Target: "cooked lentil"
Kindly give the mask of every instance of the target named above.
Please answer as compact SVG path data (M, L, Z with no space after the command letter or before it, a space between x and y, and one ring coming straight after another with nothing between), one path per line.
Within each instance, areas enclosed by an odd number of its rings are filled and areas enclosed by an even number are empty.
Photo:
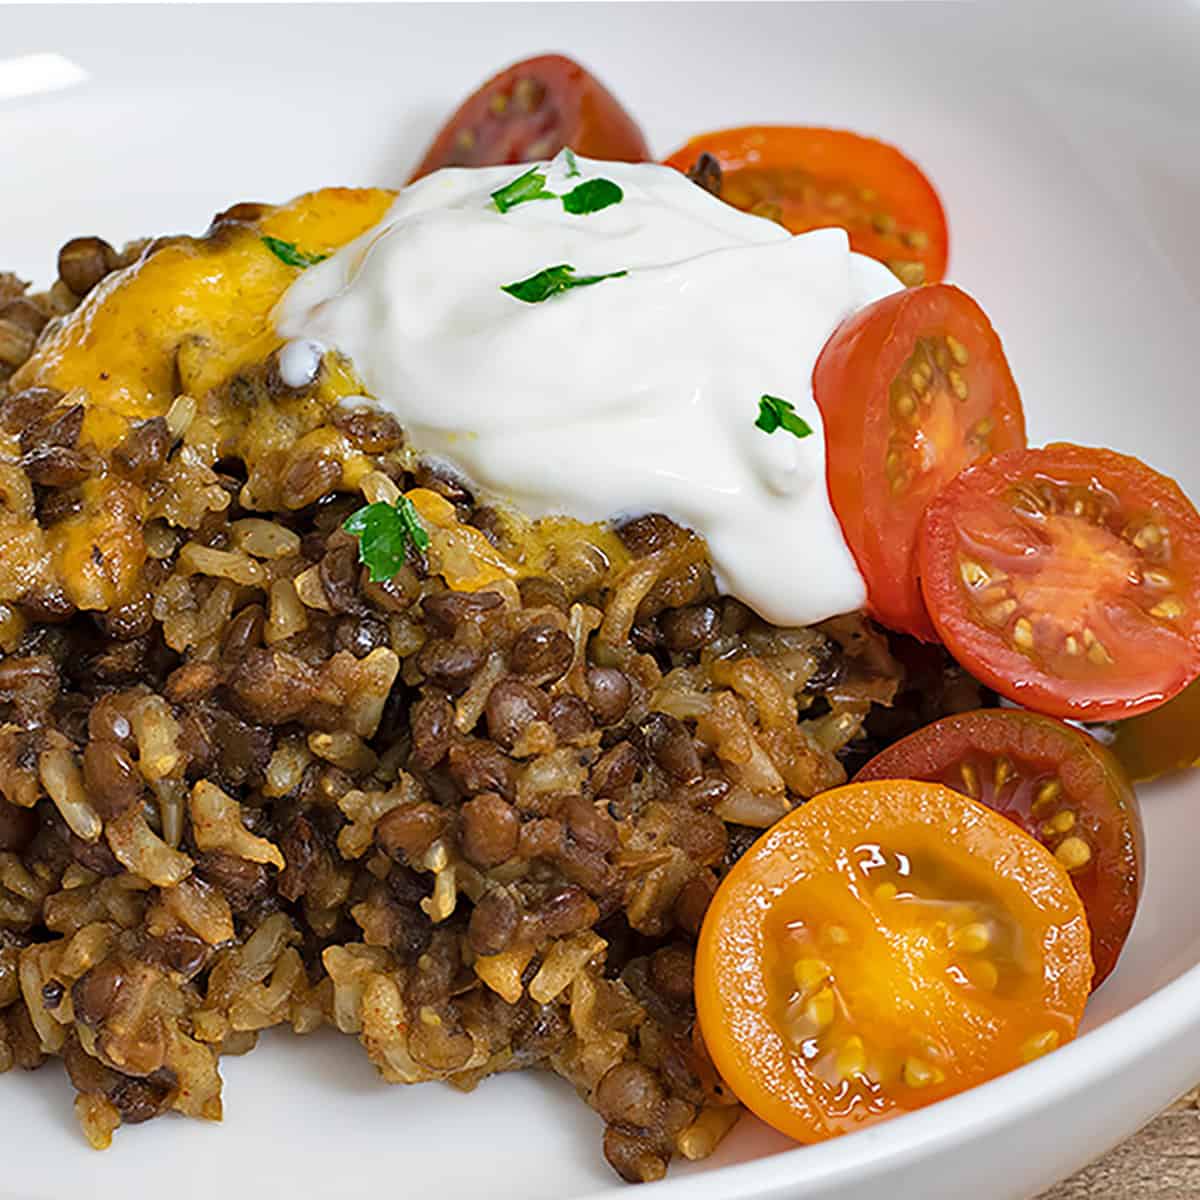
M219 1058L251 1049L260 1030L285 1023L301 1034L327 1023L358 1039L387 1082L442 1080L467 1089L494 1072L539 1066L566 1077L605 1120L604 1154L625 1180L659 1179L674 1154L707 1155L736 1120L736 1109L693 1034L692 945L718 880L763 828L809 796L846 778L848 765L943 710L978 705L976 688L925 651L906 675L880 632L858 616L803 630L771 628L715 588L701 542L657 513L611 532L561 521L546 535L512 515L480 507L462 484L419 462L392 418L329 404L320 372L307 389L283 389L271 356L193 395L186 389L207 370L199 343L183 338L172 351L175 392L163 410L93 427L90 397L13 374L110 271L205 242L179 238L115 251L97 237L64 246L57 285L41 295L0 274L0 1071L63 1059L86 1140L102 1149L117 1129L172 1110L208 1120L222 1116ZM341 523L359 505L415 490L433 545L384 583L371 583ZM219 245L243 235L272 210L238 205L213 225ZM84 555L57 541L59 527L81 536Z

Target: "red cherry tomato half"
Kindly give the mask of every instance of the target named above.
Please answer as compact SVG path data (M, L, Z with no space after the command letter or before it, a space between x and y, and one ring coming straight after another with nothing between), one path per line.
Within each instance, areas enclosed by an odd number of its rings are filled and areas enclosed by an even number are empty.
M438 133L412 176L413 181L444 166L480 166L512 164L549 158L568 146L584 157L634 162L648 160L651 154L641 130L612 94L581 65L562 55L547 55L523 60L488 80L460 106Z
M735 207L774 219L794 233L832 226L846 228L852 249L884 262L907 284L939 281L945 273L948 251L947 225L937 193L919 168L895 148L877 140L842 130L785 126L754 126L717 131L696 137L665 160L665 164L686 172L693 170L703 153L715 157L722 169L721 198Z
M1087 911L1095 970L1093 986L1099 986L1115 966L1134 919L1142 883L1143 837L1136 794L1114 756L1092 737L1055 719L1021 711L991 709L947 716L898 741L871 760L857 775L855 782L885 779L914 779L940 783L972 797L1005 816L1047 847L1067 871Z
M862 309L837 329L820 354L813 375L814 396L821 411L827 440L827 475L832 504L867 585L869 610L883 625L928 640L935 638L917 578L916 549L919 524L929 502L963 467L985 455L1025 446L1024 418L1019 395L997 334L976 301L956 287L941 284L899 292Z
M920 572L923 591L937 631L953 656L977 678L1023 706L1055 716L1095 721L1131 716L1158 706L1200 675L1200 515L1175 483L1136 459L1107 450L1059 444L1039 449L1002 454L968 468L936 497L926 513L920 534Z

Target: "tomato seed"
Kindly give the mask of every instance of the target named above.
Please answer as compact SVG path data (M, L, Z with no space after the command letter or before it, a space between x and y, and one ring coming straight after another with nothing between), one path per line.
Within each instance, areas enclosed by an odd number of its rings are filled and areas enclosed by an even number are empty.
M1074 871L1079 870L1088 865L1092 857L1092 852L1087 843L1080 836L1069 836L1055 849L1055 856L1068 871Z
M832 1025L835 1014L835 997L831 988L825 987L816 993L804 1008L804 1016L819 1030L823 1030Z
M904 1062L901 1075L904 1083L909 1087L916 1089L920 1089L943 1082L945 1077L943 1072L931 1065L916 1057L909 1057Z
M980 788L978 774L974 766L964 762L960 768L961 775L968 794L973 798L977 799L980 795Z
M545 97L545 87L536 80L531 78L522 78L516 82L513 91L513 98L517 106L525 112L532 112L539 108Z
M987 960L978 960L967 965L964 969L971 984L983 990L991 991L995 989L999 981L999 971L993 963Z
M1134 535L1132 539L1134 546L1141 550L1146 550L1153 546L1157 546L1161 542L1163 535L1163 530L1152 522L1141 527Z
M1056 814L1042 825L1041 829L1044 836L1049 837L1069 832L1076 825L1076 814L1070 810L1063 810Z
M1026 618L1022 617L1017 620L1012 631L1012 637L1015 644L1022 649L1031 651L1034 647L1034 633L1032 623Z
M991 577L987 570L979 563L973 560L960 559L960 575L964 583L970 587L980 587L990 582Z
M896 259L886 260L885 264L900 281L907 287L916 287L925 282L925 264L919 261Z
M1021 1056L1023 1061L1027 1063L1036 1059L1057 1048L1059 1041L1059 1035L1054 1031L1047 1031L1029 1038L1021 1047Z
M981 922L974 922L961 928L955 932L951 939L954 947L967 953L976 954L986 950L991 942L991 934L987 925Z
M863 1074L866 1069L866 1059L865 1046L862 1038L856 1035L852 1035L845 1040L837 1053L835 1061L835 1068L840 1078L847 1079Z
M1018 605L1017 601L1009 599L984 610L983 615L989 622L997 626L1002 626L1017 611Z
M1012 776L1012 763L1005 757L1002 756L996 759L994 767L994 788L997 793L1003 788L1005 784Z
M796 961L793 970L794 980L804 993L809 992L819 984L823 984L828 980L830 973L828 965L818 959L807 958Z
M1035 815L1040 811L1044 811L1057 802L1062 793L1062 782L1056 778L1047 781L1039 786L1031 809Z
M1184 607L1176 597L1171 596L1160 602L1150 609L1150 615L1163 619L1173 620L1183 615Z

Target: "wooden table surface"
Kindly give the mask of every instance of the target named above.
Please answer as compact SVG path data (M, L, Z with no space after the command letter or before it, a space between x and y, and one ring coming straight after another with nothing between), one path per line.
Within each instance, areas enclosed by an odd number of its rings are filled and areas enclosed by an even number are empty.
M1037 1200L1198 1200L1200 1196L1200 1088L1197 1088L1140 1132L1107 1156L1041 1196Z

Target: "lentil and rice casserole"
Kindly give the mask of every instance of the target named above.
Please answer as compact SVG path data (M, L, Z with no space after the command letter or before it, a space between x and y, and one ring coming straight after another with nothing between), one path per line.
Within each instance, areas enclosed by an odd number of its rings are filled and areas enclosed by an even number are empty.
M188 269L249 254L265 228L310 219L322 193L284 209L242 204L220 216L204 239L171 238L115 250L97 238L76 239L61 250L58 281L44 294L0 274L0 1072L63 1061L86 1140L103 1149L117 1128L172 1111L213 1121L222 1115L221 1057L251 1050L261 1030L284 1024L303 1035L327 1024L357 1038L387 1083L440 1080L468 1090L493 1073L537 1066L564 1076L605 1120L604 1155L624 1179L658 1179L673 1155L706 1156L739 1116L694 1031L691 947L720 876L767 826L898 736L947 711L979 706L978 688L936 650L891 640L858 615L799 630L771 627L715 588L702 541L658 514L642 515L613 530L562 519L534 524L477 503L466 487L421 463L392 417L337 401L354 390L330 358L308 387L288 389L259 327L288 270L263 254L261 293L233 340L247 288L216 317L186 290ZM432 539L390 581L372 582L343 523L359 506L410 497ZM152 288L172 303L134 336L122 331L122 300ZM141 390L110 390L136 350ZM369 224L382 203L365 192L359 226Z

